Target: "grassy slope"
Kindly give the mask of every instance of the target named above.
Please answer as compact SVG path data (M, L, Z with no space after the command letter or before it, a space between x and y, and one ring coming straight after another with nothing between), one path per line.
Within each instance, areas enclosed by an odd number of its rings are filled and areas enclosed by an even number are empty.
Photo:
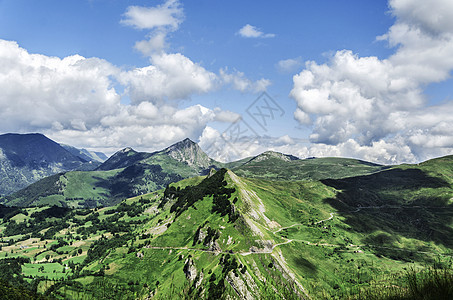
M272 158L263 160L257 162L253 160L241 166L233 168L233 171L240 176L254 178L278 180L318 180L328 178L339 178L370 174L381 170L386 167L354 159L340 158L335 158L321 158L287 161L276 158Z

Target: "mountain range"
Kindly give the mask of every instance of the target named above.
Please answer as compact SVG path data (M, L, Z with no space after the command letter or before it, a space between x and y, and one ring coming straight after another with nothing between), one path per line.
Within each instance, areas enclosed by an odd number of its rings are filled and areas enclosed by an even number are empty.
M210 169L230 168L240 176L255 178L283 180L304 180L308 179L317 180L327 178L337 178L349 175L358 175L367 174L380 170L386 167L358 160L341 158L323 158L301 159L291 155L268 151L256 156L229 163L222 163L210 158L196 143L187 138L162 150L150 153L146 152L138 152L129 147L120 150L94 169L90 171L74 170L65 171L42 179L6 197L5 203L9 205L24 206L56 205L74 207L94 207L99 205L106 206L113 205L127 198L144 194L164 188L169 184L187 178L208 174Z

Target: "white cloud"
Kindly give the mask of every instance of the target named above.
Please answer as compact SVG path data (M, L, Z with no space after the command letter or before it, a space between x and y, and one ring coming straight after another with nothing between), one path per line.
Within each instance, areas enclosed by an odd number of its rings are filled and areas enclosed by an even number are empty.
M286 154L291 154L300 158L317 157L347 157L361 159L375 163L386 164L394 164L403 162L412 163L418 161L410 147L406 144L406 140L402 136L397 136L388 141L381 140L367 145L361 145L353 139L334 145L330 145L319 143L310 143L306 140L298 139L285 135L278 138L262 136L258 137L249 137L254 143L247 143L226 141L220 132L208 126L204 130L200 138L200 145L211 157L224 162L236 160L257 155L265 151L270 150Z
M139 51L146 56L150 56L154 54L155 53L159 53L163 51L167 46L166 39L167 32L163 31L156 31L147 35L148 40L142 40L135 43L134 48Z
M301 56L296 58L288 59L284 60L280 60L276 65L277 69L281 72L284 73L290 73L295 71L299 69L303 64Z
M122 73L118 76L120 82L128 87L128 92L133 103L139 103L143 101L160 102L168 100L186 99L195 94L199 94L209 92L214 88L217 77L214 73L208 71L188 58L181 54L164 54L154 55L151 58L152 65L142 68L138 68Z
M238 34L242 37L247 38L271 38L275 37L275 34L271 33L268 33L266 34L258 29L258 28L249 24L247 24L241 28L237 33Z
M222 83L226 84L230 84L235 90L242 92L252 92L256 93L266 91L267 87L271 85L271 81L263 78L258 80L254 82L247 78L243 72L236 71L232 73L228 73L228 69L224 68L219 70L220 80L221 78Z
M374 161L398 162L426 159L426 154L435 147L442 147L442 153L453 153L452 133L442 130L447 127L453 128L452 105L450 101L436 107L429 107L422 90L427 84L448 79L453 68L453 28L452 23L453 7L450 1L421 1L391 0L389 4L396 21L386 34L376 39L388 41L391 46L396 48L395 54L386 59L379 59L375 57L361 57L346 50L338 51L327 64L320 65L314 62L307 62L304 70L293 77L294 84L291 95L298 104L294 116L301 124L312 126L313 132L310 137L314 144L312 149L334 153L359 155Z
M221 122L232 123L236 121L241 117L240 114L238 114L234 112L221 110L221 109L217 107L217 108L214 109L215 114L216 112L215 120Z
M176 30L183 19L183 11L181 5L178 0L168 0L163 4L155 7L151 7L129 6L124 14L125 18L121 20L121 23L141 30L144 29L154 29L158 27L169 27L173 30Z
M121 23L135 28L141 30L145 29L151 31L147 34L146 38L148 39L136 42L135 49L136 49L146 56L150 56L156 53L162 53L167 46L166 39L168 33L177 30L184 18L184 15L182 7L178 0L167 0L164 4L153 7L148 7L132 6L128 7L125 14L124 13L125 18L121 20Z
M54 126L82 130L97 123L98 118L115 112L120 102L120 97L112 86L109 76L115 75L118 71L115 67L103 60L94 58L89 59L76 55L67 57L63 59L35 54L30 54L13 42L0 40L0 97L0 127L4 131L14 131L18 128L33 128L37 130Z

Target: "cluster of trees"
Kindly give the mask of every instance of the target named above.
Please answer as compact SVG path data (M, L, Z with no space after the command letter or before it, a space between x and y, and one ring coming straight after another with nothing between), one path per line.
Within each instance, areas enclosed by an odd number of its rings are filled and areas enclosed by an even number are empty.
M235 190L235 189L226 187L227 183L224 178L227 169L221 169L212 176L205 178L200 184L193 186L188 186L182 189L176 189L173 187L168 187L165 189L163 198L159 206L162 207L170 199L176 199L176 202L170 207L170 212L175 212L176 218L196 202L207 196L213 196L215 199L215 211L225 215L228 214L231 209L230 204L228 199Z
M108 250L120 247L125 244L130 240L134 238L132 234L129 233L121 235L115 234L112 238L108 239L103 236L92 244L91 245L87 253L87 257L85 259L83 263L85 265L93 261L101 258L105 256L108 252Z
M17 257L13 258L4 258L0 260L0 295L2 299L46 299L36 293L37 284L29 283L24 280L22 273L22 265L26 263L30 263L30 259L23 257Z

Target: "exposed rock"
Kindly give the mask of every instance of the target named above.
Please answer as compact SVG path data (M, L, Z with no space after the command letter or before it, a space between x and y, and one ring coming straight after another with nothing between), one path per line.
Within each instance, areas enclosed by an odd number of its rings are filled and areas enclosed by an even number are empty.
M192 259L190 258L188 258L185 262L185 264L183 270L187 279L190 281L194 281L197 276L197 270Z
M255 295L258 295L259 290L257 285L255 284L254 280L246 270L245 275L236 277L234 273L230 272L226 277L226 280L235 291L240 298L250 300L256 299Z

